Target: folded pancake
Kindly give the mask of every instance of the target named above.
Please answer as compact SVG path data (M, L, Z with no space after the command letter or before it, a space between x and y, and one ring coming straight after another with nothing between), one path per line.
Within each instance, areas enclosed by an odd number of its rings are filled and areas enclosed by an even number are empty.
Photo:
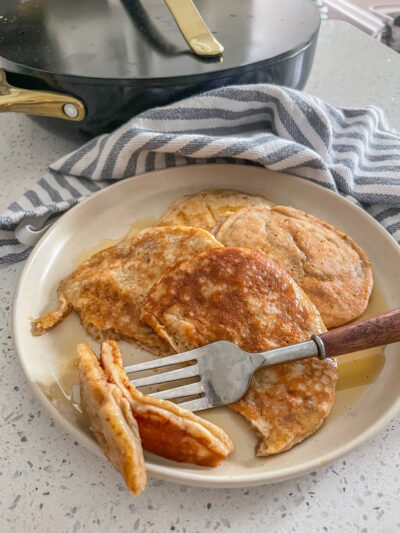
M151 452L175 461L191 463L203 466L215 467L232 451L233 446L231 441L224 431L207 421L169 401L159 399L143 394L132 385L124 370L120 349L115 341L105 341L101 347L100 364L108 383L109 382L120 391L138 425L141 440L143 448ZM82 344L77 347L80 358L85 357L87 353L93 353L89 345Z
M208 189L195 194L184 196L178 199L172 203L155 225L160 226L185 225L200 227L211 232L216 224L230 216L238 210L244 207L257 206L269 206L273 204L268 198L262 195L255 195L241 192L236 190L224 189Z
M221 340L231 341L247 352L258 352L307 340L314 334L323 332L325 328L317 309L284 269L261 253L244 248L229 247L209 250L179 262L166 271L149 292L142 306L142 320L150 326L178 352L190 350L203 345ZM312 358L299 362L287 363L270 368L260 369L253 378L249 389L245 396L230 407L244 415L260 437L256 451L257 455L263 456L285 451L317 430L330 411L334 400L337 371L335 361Z
M137 496L145 488L147 479L141 441L137 422L133 416L129 403L125 398L120 388L108 379L103 366L89 346L81 344L78 348L81 397L81 406L84 413L90 421L91 428L106 457L121 474L130 490Z
M33 334L40 335L61 321L73 308L79 315L83 326L92 337L100 342L108 338L124 340L135 343L158 355L171 353L170 347L147 326L140 322L140 307L148 291L166 269L177 261L200 251L221 246L212 235L201 229L184 226L170 227L148 228L136 234L128 236L116 245L99 252L83 263L67 278L60 283L58 293L61 304L59 308L41 317L33 322Z
M365 311L371 294L373 282L371 263L361 248L349 237L332 226L313 216L292 207L275 205L268 209L262 207L244 208L221 223L214 231L215 238L227 246L243 246L262 252L282 266L300 286L316 306L327 328L337 327L357 318Z

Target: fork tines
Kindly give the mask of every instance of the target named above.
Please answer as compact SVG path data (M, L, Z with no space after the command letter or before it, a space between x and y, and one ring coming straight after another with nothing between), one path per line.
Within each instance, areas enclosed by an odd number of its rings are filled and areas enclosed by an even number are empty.
M193 365L141 378L130 380L135 387L149 386L194 377L200 377L199 369L197 363ZM185 352L179 354L142 363L125 367L125 371L129 374L149 370L153 370L172 365L194 361L193 356L193 352ZM149 394L153 397L166 400L191 396L205 393L203 385L201 381ZM209 407L209 402L204 396L200 398L178 404L179 406L193 411L205 409Z

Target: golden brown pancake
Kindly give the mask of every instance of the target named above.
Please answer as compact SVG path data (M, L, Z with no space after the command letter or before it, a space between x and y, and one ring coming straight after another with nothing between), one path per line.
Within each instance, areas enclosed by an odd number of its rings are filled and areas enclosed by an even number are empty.
M35 320L33 324L34 335L40 335L61 321L73 308L79 315L83 326L90 335L100 342L108 338L121 339L138 344L156 354L166 354L171 353L170 347L149 328L140 322L140 306L148 291L166 269L177 261L204 250L221 246L212 235L202 229L183 226L171 227L148 228L123 240L116 245L99 252L83 263L67 278L60 283L57 293L62 304L59 308Z
M262 195L255 195L241 192L236 190L224 189L208 189L195 194L184 196L178 199L171 204L167 210L157 222L155 226L186 225L200 227L211 232L215 225L222 220L230 216L239 209L250 206L269 206L273 203Z
M268 456L286 451L307 438L317 431L331 410L334 400L337 377L337 369L335 363L331 360L322 361L315 358L278 365L260 370L254 375L249 389L246 394L241 400L230 405L232 409L243 415L249 422L259 439L256 449L256 456Z
M315 306L284 269L263 254L244 248L215 248L191 257L176 264L168 269L149 292L142 306L141 320L149 325L178 352L190 350L203 345L221 340L231 341L247 352L258 352L307 340L315 333L323 332L325 327ZM257 455L267 455L285 451L317 430L328 414L333 404L337 374L335 363L330 360L322 361L314 358L302 361L259 370L252 380L249 390L243 398L231 407L245 416L260 438L257 448Z
M232 451L233 446L231 441L224 431L207 421L169 401L158 399L141 393L131 384L127 375L124 370L121 354L116 341L105 341L101 347L100 364L108 382L118 389L127 404L131 414L137 422L143 448L151 452L175 461L192 463L197 465L215 467ZM89 345L82 344L77 347L80 358L88 358L90 354L95 357ZM122 445L117 451L124 456ZM118 440L120 435L116 435L114 440Z
M283 267L301 287L318 309L327 328L337 327L355 319L363 313L368 305L373 283L371 264L363 250L349 237L332 226L313 216L292 207L275 205L268 209L262 207L244 208L222 222L214 232L217 239L226 246L244 246L264 253Z
M82 410L89 420L92 430L106 457L122 475L129 489L137 496L145 488L147 479L141 442L139 434L138 424L132 414L131 409L120 388L108 379L101 362L87 345L78 345L81 400Z

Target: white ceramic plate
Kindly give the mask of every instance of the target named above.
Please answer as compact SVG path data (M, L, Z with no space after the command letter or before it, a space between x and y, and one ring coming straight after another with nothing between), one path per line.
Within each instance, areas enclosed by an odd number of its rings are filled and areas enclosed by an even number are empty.
M126 234L133 222L148 226L179 196L212 187L233 188L255 193L264 192L276 203L292 205L322 218L350 235L362 246L372 261L379 291L374 292L369 314L400 306L400 248L378 223L352 203L325 189L301 179L249 166L227 165L205 165L165 169L120 182L96 194L68 212L50 229L33 250L22 273L16 293L14 309L14 329L15 341L21 364L32 387L54 418L90 450L97 454L102 453L88 428L85 420L71 400L71 385L78 381L75 350L77 342L89 340L74 313L52 331L40 337L31 337L29 317L36 317L57 306L56 289L60 280L75 268L83 252L105 239L117 239ZM254 458L254 437L241 417L225 408L204 415L220 424L234 440L236 451L216 469L210 469L172 462L150 454L146 455L147 469L151 475L182 483L212 487L241 487L280 481L311 471L351 451L376 433L399 410L400 345L393 345L387 349L351 357L343 355L341 373L335 405L327 421L317 433L288 452L269 458ZM145 360L152 356L121 342L125 362Z

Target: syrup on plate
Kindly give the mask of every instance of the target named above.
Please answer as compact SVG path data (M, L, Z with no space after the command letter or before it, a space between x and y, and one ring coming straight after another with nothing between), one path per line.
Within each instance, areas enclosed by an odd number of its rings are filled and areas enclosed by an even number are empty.
M144 229L153 225L155 221L155 218L150 217L145 219L139 220L131 224L130 228L127 234L118 239L104 239L99 241L99 243L92 247L86 249L82 251L79 255L74 258L74 262L75 266L79 266L83 262L90 258L93 255L98 252L115 245L121 241L121 240L129 235L136 233L143 229Z

